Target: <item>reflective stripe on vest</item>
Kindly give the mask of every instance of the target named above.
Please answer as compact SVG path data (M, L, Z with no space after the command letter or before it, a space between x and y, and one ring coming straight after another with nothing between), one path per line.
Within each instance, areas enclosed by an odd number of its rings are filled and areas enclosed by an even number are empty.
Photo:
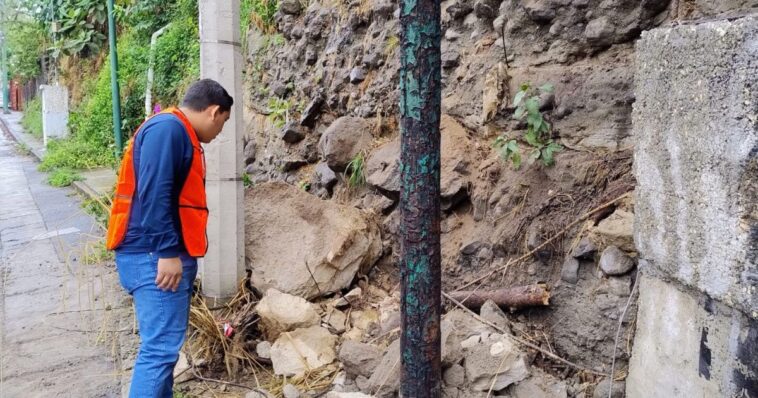
M189 255L195 257L203 257L207 251L208 245L206 230L208 215L205 187L205 166L204 153L196 134L189 121L181 111L175 108L170 108L160 114L170 113L176 116L181 122L193 146L192 163L179 195L178 210L181 227L181 234L184 245ZM134 137L129 143L124 153L119 172L111 211L106 240L106 247L111 250L118 248L123 241L128 228L132 199L136 190L133 151L133 145ZM141 130L142 124L135 135Z

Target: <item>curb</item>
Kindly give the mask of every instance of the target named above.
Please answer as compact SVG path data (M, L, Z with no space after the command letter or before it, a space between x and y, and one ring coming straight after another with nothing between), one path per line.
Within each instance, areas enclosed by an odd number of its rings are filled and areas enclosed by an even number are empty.
M0 113L0 129L18 143L26 145L37 162L41 162L44 156L36 149L29 145L29 139L20 134L9 127L7 122L4 117ZM93 188L83 181L74 181L71 186L76 191L89 199L99 198L100 195Z

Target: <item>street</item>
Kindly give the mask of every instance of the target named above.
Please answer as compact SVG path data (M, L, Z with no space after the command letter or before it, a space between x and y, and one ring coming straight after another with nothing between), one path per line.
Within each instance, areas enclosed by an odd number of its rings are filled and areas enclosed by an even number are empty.
M79 198L71 188L53 188L45 183L45 174L38 172L36 162L18 150L15 141L0 131L0 232L0 314L2 321L0 332L0 397L115 397L121 395L120 339L132 332L131 319L124 319L132 308L120 289L112 261L104 263L98 244L102 232L90 216L82 210Z

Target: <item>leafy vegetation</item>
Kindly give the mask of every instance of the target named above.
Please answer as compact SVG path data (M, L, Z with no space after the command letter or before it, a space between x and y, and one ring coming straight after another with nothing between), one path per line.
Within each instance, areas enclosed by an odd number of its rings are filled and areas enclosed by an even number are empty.
M269 99L268 107L270 112L268 116L271 121L276 127L281 128L284 126L287 121L292 104L288 101L280 98L275 97Z
M75 181L81 181L82 177L74 171L68 168L57 168L49 175L47 180L50 185L57 187L64 187L69 186Z
M276 0L242 0L240 4L241 10L242 20L247 19L244 28L250 23L255 25L262 32L271 34L275 33L274 16L277 11L280 3Z
M42 125L42 119L41 98L37 97L28 102L24 111L21 123L25 130L38 139L42 139L43 134Z
M351 188L362 186L365 182L365 175L364 171L365 155L361 152L354 157L348 164L345 171L345 175L347 179L348 185Z
M526 121L527 128L522 137L531 148L528 154L528 161L532 163L539 159L546 168L555 164L554 154L562 149L561 145L552 140L552 126L544 117L540 110L540 95L550 94L554 89L550 83L537 88L532 87L530 83L523 83L513 102L516 109L513 115L515 119ZM492 145L499 151L502 159L507 162L511 162L515 169L520 169L522 162L522 156L517 139L509 139L504 136L499 136Z

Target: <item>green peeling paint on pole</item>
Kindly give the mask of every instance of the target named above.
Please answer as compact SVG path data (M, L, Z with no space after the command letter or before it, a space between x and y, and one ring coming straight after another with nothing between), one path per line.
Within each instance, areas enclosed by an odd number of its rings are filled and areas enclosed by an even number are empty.
M123 150L123 144L121 130L121 113L120 96L118 80L118 63L116 39L116 31L114 11L114 0L107 0L108 14L109 38L111 69L112 111L113 115L113 129L115 141L116 153L116 157L119 158Z
M401 162L402 188L400 200L401 222L400 242L401 246L402 296L401 300L402 318L401 350L402 354L401 396L406 398L441 397L440 330L441 297L440 284L441 275L440 228L440 151L441 57L440 0L403 0L401 17L402 41L400 80L401 146Z

